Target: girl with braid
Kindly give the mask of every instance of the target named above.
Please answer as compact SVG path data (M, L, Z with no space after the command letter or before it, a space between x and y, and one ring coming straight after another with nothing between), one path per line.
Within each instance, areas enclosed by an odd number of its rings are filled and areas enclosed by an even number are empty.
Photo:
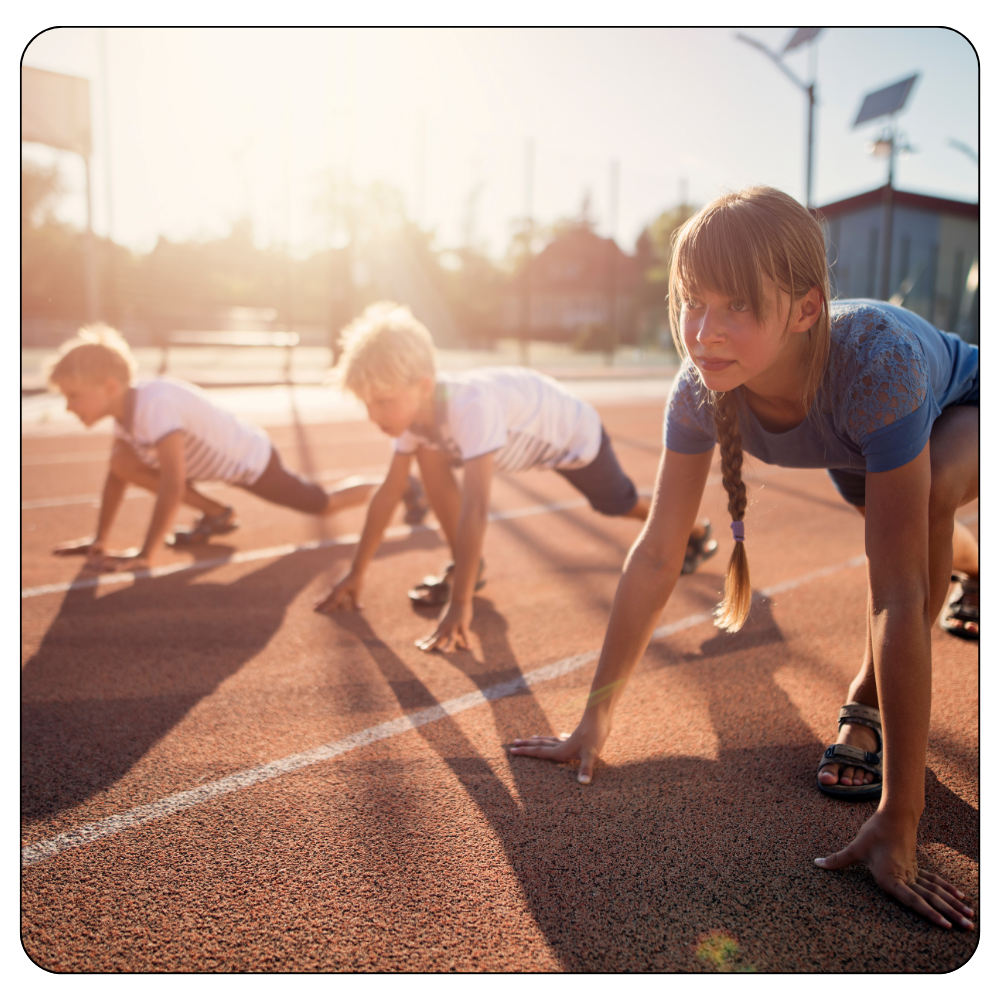
M816 779L819 791L845 800L879 799L879 806L847 847L815 864L834 871L859 862L868 866L881 888L939 926L971 928L972 912L956 887L916 865L917 825L924 807L925 761L931 701L931 628L955 574L964 596L948 608L942 624L966 638L977 634L978 549L970 532L955 522L955 510L978 497L978 350L902 308L870 300L831 301L824 238L818 221L792 198L772 188L756 187L720 197L689 220L677 236L670 276L670 314L675 341L684 363L667 404L665 443L651 515L625 563L588 703L578 727L568 738L538 737L516 740L510 752L559 761L580 760L578 780L587 785L611 729L612 714L675 585L718 441L735 543L715 623L729 631L738 631L749 615L752 591L744 540L747 499L742 477L743 450L767 463L798 468L826 468L842 496L864 516L869 582L866 649L838 718L839 735L820 760Z

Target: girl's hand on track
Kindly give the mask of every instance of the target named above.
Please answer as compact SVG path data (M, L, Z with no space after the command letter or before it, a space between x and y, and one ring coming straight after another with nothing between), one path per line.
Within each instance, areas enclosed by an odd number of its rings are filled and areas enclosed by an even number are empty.
M893 821L878 810L862 827L855 839L845 849L825 858L817 858L814 863L829 870L837 870L855 864L863 864L868 867L883 890L933 923L949 929L954 923L965 929L972 929L973 910L963 902L963 894L944 879L918 867L916 859L916 826Z
M360 601L363 578L351 571L340 581L333 588L329 594L314 605L314 611L321 613L327 613L339 610L363 610Z
M605 711L597 712L589 708L575 731L564 738L553 736L534 736L529 739L516 739L510 749L510 753L522 756L529 756L561 762L580 760L577 780L583 784L589 784L593 777L594 767L610 732L610 722Z
M429 653L438 648L442 653L460 649L469 649L469 632L473 613L471 604L456 605L449 604L432 634L414 643L422 650Z

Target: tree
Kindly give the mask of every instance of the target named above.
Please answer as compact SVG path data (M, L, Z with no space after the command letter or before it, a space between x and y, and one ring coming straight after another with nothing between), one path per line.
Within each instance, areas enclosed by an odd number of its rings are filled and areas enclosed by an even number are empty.
M667 309L666 300L669 290L669 275L675 237L678 231L695 212L694 206L684 203L662 213L645 228L637 241L636 255L644 280L639 296L641 334L642 340L648 343L660 340L660 335L667 325Z

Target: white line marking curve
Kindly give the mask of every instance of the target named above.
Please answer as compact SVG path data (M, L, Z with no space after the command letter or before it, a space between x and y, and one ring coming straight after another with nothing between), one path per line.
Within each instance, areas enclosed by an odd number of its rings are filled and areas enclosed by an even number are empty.
M600 650L592 650L565 658L498 685L451 699L441 704L388 721L323 745L236 773L206 784L62 833L51 839L24 846L21 851L21 867L28 867L68 850L88 844L120 832L191 808L219 797L345 754L496 700L507 697L575 671L597 660ZM848 560L763 589L756 596L756 600L792 590L818 579L865 564L865 555L859 555ZM712 620L713 611L690 615L658 628L652 633L651 641L657 641Z

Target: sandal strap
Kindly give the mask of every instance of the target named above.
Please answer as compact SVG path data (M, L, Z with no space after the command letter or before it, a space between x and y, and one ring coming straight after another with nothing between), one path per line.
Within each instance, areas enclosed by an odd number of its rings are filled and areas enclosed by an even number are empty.
M849 721L864 725L874 730L881 736L881 722L880 713L877 708L857 702L853 702L841 706L838 713L838 727Z
M968 593L979 593L979 577L973 578L960 571L953 571L950 578L951 582L961 584L964 591Z
M948 612L945 617L951 619L963 622L971 622L979 624L979 605L966 604L960 599L949 604L948 608Z
M842 706L838 713L838 731L843 725L850 723L863 725L875 732L878 742L878 748L877 753L881 754L883 742L880 713L878 709L861 703L853 702Z
M881 752L875 753L844 744L834 744L827 747L820 761L819 768L828 764L835 763L856 767L860 766L876 775L880 780L882 776L882 759Z
M979 622L979 606L978 599L974 604L967 599L979 595L979 581L959 572L952 572L951 581L960 585L956 593L955 599L948 604L948 610L945 617L962 622Z

